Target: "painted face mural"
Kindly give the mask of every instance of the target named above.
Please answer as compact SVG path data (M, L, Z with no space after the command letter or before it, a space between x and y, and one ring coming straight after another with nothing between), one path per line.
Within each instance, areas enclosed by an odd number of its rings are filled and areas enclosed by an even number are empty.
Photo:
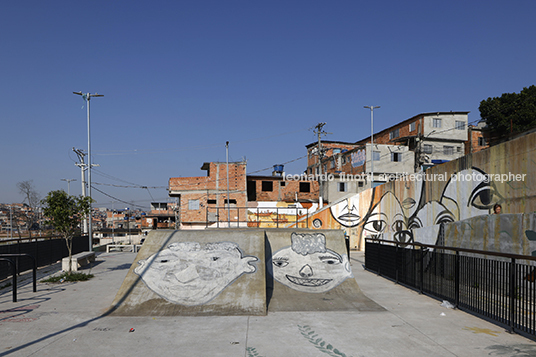
M190 306L204 304L211 300L244 273L254 273L257 267L252 263L259 260L255 256L243 256L242 252L236 243L230 242L206 243L202 245L196 242L171 243L168 247L144 260L140 260L139 265L134 271L144 282L148 288L163 298L173 303Z
M331 214L337 222L346 227L353 227L358 225L361 221L361 217L359 213L359 198L358 194L353 196L345 199L334 205L330 207Z
M286 286L299 291L313 293L322 293L332 289L341 283L346 279L352 277L349 260L347 254L341 255L326 248L326 242L324 234L300 234L292 233L291 238L292 245L284 248L274 253L270 262L273 266L273 276L277 281Z
M362 236L373 236L385 233L393 233L393 238L397 241L403 243L413 242L413 237L411 232L408 228L408 220L405 215L401 204L395 195L388 191L373 208L367 216L363 225Z
M486 179L486 172L474 167L473 168L460 171L449 180L442 195L441 202L453 212L458 212L457 220L460 220L483 214L488 214L495 204L503 201L503 197L501 196L493 182Z

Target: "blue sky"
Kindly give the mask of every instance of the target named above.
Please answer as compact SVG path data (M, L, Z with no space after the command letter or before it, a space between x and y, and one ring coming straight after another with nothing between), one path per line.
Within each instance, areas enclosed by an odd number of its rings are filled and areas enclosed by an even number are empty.
M473 1L230 1L22 1L4 2L0 14L0 92L1 148L0 203L21 202L23 198L16 189L17 182L30 179L41 196L52 190L68 188L62 178L78 179L70 185L71 194L81 194L80 173L72 147L87 150L86 106L82 98L71 93L75 90L105 95L91 100L92 163L101 165L92 172L94 187L109 196L94 190L95 207L147 207L151 201L168 201L166 189L169 177L205 175L200 166L207 161L226 161L225 142L230 141L230 160L247 159L249 173L270 174L272 165L286 162L285 171L294 175L306 169L305 146L316 139L311 129L319 122L326 122L327 140L355 142L370 135L370 111L362 107L368 105L382 106L374 112L374 128L376 132L420 113L440 111L470 111L469 122L479 121L479 101L534 85L536 77L536 1L526 0L477 2Z

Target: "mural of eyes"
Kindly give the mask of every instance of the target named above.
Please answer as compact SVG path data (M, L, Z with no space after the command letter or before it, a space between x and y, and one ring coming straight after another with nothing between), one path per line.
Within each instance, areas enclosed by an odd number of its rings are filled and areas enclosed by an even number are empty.
M375 214L371 215L365 224L364 223L363 229L373 234L379 234L383 232L387 226L387 217L383 213L381 214Z
M409 222L408 227L409 230L414 229L420 228L424 226L423 225L421 221L417 216L410 218Z
M404 230L406 230L406 223L402 220L396 220L392 225L391 227L394 232L398 232Z
M440 212L436 218L435 224L447 223L454 222L455 220L451 212L447 210Z
M492 208L494 204L502 200L502 198L496 189L493 183L483 181L472 192L468 201L468 206L470 205L476 208L481 209L488 209Z

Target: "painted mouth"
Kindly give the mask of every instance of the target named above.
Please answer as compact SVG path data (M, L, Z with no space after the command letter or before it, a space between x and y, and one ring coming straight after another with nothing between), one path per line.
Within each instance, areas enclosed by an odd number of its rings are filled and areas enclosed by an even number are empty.
M317 287L325 285L332 281L334 279L322 279L302 278L296 277L294 276L286 275L286 278L291 282L297 285L309 287Z
M347 214L340 215L338 218L339 220L349 222L355 221L360 219L360 216L355 214L349 213L345 213Z

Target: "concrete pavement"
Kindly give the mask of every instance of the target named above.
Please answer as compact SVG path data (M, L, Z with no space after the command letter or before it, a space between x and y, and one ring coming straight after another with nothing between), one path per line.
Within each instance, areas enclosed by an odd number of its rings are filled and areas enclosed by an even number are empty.
M108 310L136 256L134 253L100 253L95 264L90 270L96 277L86 282L55 284L38 283L38 292L33 293L30 278L19 284L18 302L13 304L10 288L0 289L0 356L149 356L166 354L177 356L355 356L536 356L536 343L521 336L507 333L504 329L461 311L441 307L440 302L422 295L363 270L363 253L351 253L352 271L362 292L385 309L370 311L331 311L269 312L267 316L154 316L146 317L110 316ZM61 269L59 265L41 269L40 274L45 275Z

